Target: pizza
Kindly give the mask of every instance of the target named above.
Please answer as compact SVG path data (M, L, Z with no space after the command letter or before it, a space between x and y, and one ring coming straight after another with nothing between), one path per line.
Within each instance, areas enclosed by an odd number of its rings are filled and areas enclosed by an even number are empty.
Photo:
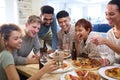
M66 74L65 76L65 80L79 80L79 77L78 76L74 76L70 74Z
M75 71L77 75L78 76L74 76L71 74L66 74L65 76L65 80L100 80L100 76L94 72L90 71L82 70L79 70Z
M70 55L69 53L65 52L64 53L64 57L66 57Z
M57 54L56 50L54 53L49 54L49 57L54 58L56 57L56 52ZM66 52L64 52L64 58L67 58L71 56L72 55Z
M80 68L86 70L93 70L97 69L101 67L101 63L96 59L86 58L81 58L77 60L75 60L73 61L73 65L78 68Z
M70 67L69 64L65 63L66 62L56 61L56 65L63 69L64 70L69 68Z
M79 80L100 80L100 76L96 73L92 71L80 70L76 70L77 75L79 76Z
M69 68L70 67L69 64L65 63L64 62L61 66L62 69L64 70Z
M111 77L112 78L119 79L120 80L120 67L114 67L116 68L106 69L105 71L105 75Z

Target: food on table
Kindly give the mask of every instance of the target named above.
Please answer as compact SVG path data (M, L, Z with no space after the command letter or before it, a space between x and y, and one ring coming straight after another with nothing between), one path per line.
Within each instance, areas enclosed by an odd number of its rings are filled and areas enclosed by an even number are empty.
M70 56L69 55L69 53L65 52L64 53L64 57Z
M96 73L91 71L82 70L78 69L80 70L75 70L75 71L77 75L78 76L74 76L71 74L66 74L65 76L65 80L100 80L100 76Z
M60 61L56 61L56 63L54 63L58 66L61 66L62 64L62 62Z
M80 68L86 70L93 70L97 69L101 67L101 63L96 59L86 58L81 58L77 60L75 60L74 59L73 64L76 68Z
M64 62L61 66L62 70L63 68L64 70L69 68L71 66L69 64L65 63Z
M56 51L53 53L49 54L51 58L54 58L56 55L57 51ZM64 58L66 58L70 57L70 54L66 52L64 52Z
M60 67L64 70L69 68L70 66L70 65L64 62L60 63L62 62L58 61L57 60L56 65Z
M120 67L114 67L116 68L106 69L105 71L105 75L111 77L112 78L119 79L120 80Z
M66 74L65 76L65 80L79 80L79 77L78 76L74 76L70 74Z

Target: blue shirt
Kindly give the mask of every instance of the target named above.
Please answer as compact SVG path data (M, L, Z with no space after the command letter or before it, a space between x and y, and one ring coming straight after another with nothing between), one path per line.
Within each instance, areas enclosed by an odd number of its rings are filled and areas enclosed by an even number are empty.
M57 46L57 25L55 15L53 17L53 21L49 27L44 26L46 25L41 24L41 27L38 33L39 38L40 38L46 35L51 28L52 34L52 50L56 50Z

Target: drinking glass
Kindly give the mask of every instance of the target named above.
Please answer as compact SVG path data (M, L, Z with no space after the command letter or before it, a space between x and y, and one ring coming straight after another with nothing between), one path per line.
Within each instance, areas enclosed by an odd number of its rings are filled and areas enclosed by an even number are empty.
M64 51L62 50L57 50L55 54L54 61L55 59L56 65L61 66L63 64L64 56Z

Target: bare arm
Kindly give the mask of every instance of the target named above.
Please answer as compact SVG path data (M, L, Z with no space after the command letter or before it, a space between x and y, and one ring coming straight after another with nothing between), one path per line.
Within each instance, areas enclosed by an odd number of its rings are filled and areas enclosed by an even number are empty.
M120 54L120 46L115 44L112 42L106 39L105 42L106 45L118 54Z
M38 71L35 75L31 76L28 80L40 80L40 77L44 75L46 73L48 73L57 69L58 69L58 66L56 66L54 61L49 61L51 62L46 63L44 67Z
M120 54L120 46L115 44L109 40L101 37L96 37L92 39L92 42L98 45L105 44L114 51L118 54Z
M38 59L35 57L31 57L33 58L26 58L26 64L35 64L39 63Z
M20 80L19 76L16 70L15 65L11 64L12 65L8 65L5 69L6 74L8 78L8 80Z

